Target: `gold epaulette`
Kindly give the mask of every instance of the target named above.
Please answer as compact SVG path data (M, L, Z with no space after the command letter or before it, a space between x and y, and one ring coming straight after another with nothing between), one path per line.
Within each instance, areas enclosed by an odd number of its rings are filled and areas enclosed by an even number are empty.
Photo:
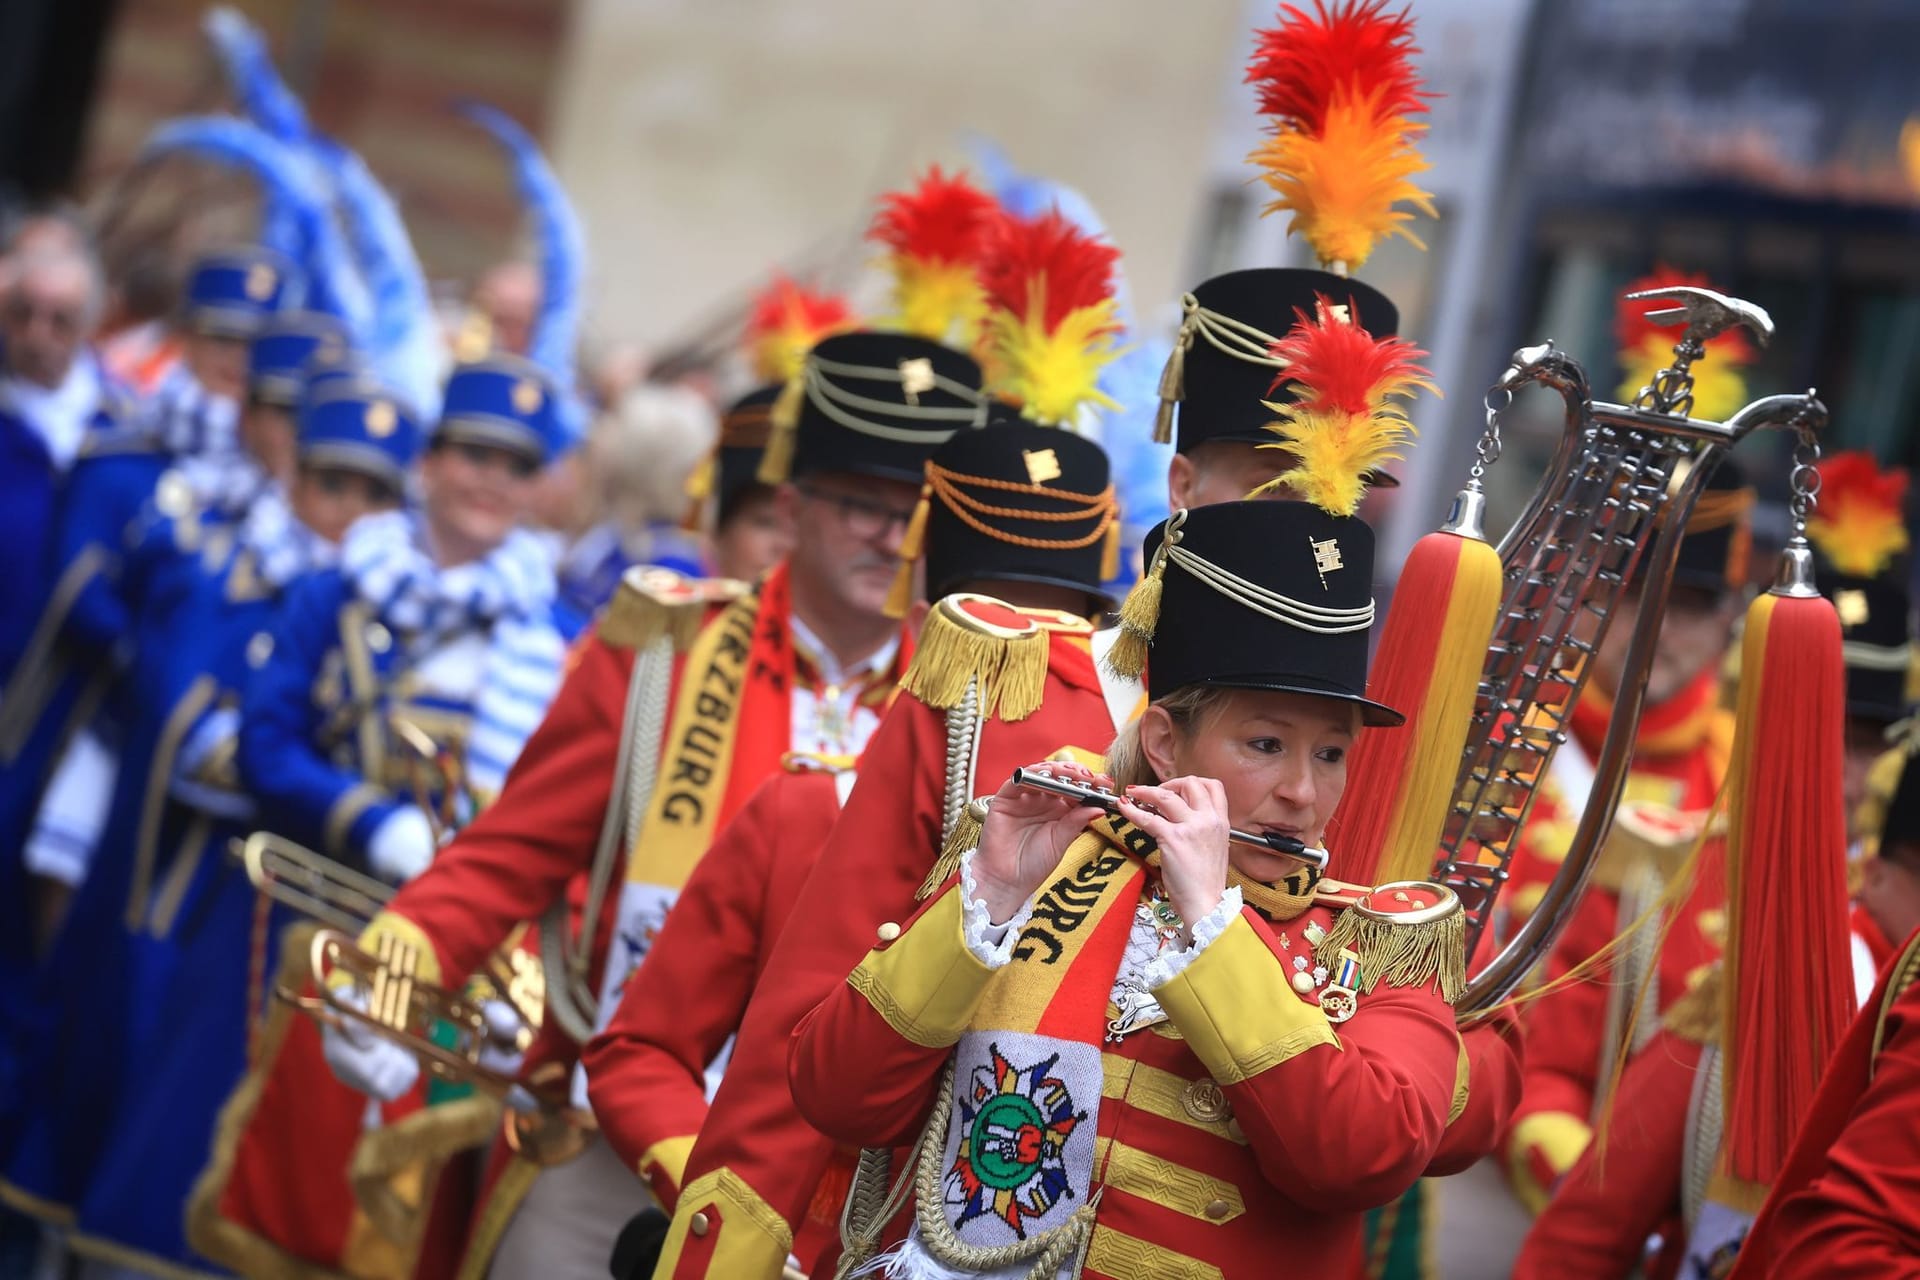
M1662 1018L1662 1028L1697 1046L1717 1043L1720 1037L1720 1014L1723 969L1718 961L1698 967L1689 974L1687 990L1672 1004Z
M934 709L945 710L961 705L971 684L976 688L979 715L1013 721L1025 719L1040 706L1048 668L1049 632L1066 629L1067 619L1091 630L1084 621L1053 611L1025 612L992 597L970 593L959 593L942 598L930 611L910 665L902 681L902 688Z
M790 773L826 773L836 775L855 771L857 764L857 756L845 754L832 754L797 751L789 751L782 756L780 764L783 771Z
M1371 992L1383 981L1395 986L1420 987L1437 982L1440 996L1451 1005L1465 989L1465 956L1464 913L1456 893L1444 885L1427 881L1395 881L1367 890L1361 889L1337 918L1324 940L1315 946L1318 954L1337 955L1342 948L1352 949L1359 959L1361 992ZM1342 885L1341 890L1359 889Z
M683 652L691 647L712 607L729 603L746 592L750 585L734 579L693 579L659 566L636 566L627 570L597 626L601 641L615 648L639 650L665 635L671 635L676 650Z
M1611 829L1591 874L1590 885L1618 894L1635 868L1648 863L1654 866L1662 883L1669 882L1685 862L1702 831L1707 813L1688 813L1657 802L1628 800L1619 806Z

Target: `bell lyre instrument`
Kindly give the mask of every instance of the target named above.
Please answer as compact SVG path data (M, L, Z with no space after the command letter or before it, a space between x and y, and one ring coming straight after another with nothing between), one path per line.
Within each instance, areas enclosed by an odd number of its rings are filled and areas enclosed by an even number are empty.
M1582 366L1550 343L1521 349L1490 392L1482 459L1499 452L1500 415L1520 388L1537 385L1558 392L1565 405L1562 433L1546 474L1499 546L1506 583L1433 876L1455 890L1465 909L1469 958L1487 926L1533 802L1593 668L1592 659L1631 580L1640 582L1640 605L1592 786L1568 854L1537 908L1496 957L1479 969L1457 1007L1468 1020L1502 1001L1549 948L1576 905L1605 842L1623 789L1683 531L1711 469L1735 444L1761 427L1811 434L1826 424L1827 411L1813 393L1768 396L1747 405L1722 424L1690 417L1693 362L1704 354L1706 340L1738 324L1764 344L1773 328L1764 310L1704 289L1678 287L1630 297L1657 297L1677 304L1648 317L1658 323L1686 322L1672 361L1629 406L1593 401ZM1471 483L1454 517L1476 525L1484 500Z
M1014 784L1071 798L1116 814L1121 796L1111 789L1082 783L1041 770L1017 767L1011 776ZM1327 850L1308 847L1304 842L1276 833L1257 833L1230 828L1230 840L1281 855L1311 866L1317 871L1324 872L1328 861ZM1142 804L1142 808L1153 812L1152 806Z

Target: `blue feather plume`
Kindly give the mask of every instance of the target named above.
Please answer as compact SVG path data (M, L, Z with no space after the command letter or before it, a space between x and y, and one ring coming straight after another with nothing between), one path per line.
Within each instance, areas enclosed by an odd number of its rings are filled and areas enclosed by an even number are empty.
M217 6L207 12L202 21L203 30L222 60L234 93L246 117L282 143L304 142L310 130L303 104L282 81L258 29L238 11L228 6Z
M534 140L510 116L483 104L462 104L461 113L490 132L511 155L520 195L534 218L541 251L542 305L533 325L528 357L551 376L570 417L570 429L577 439L584 425L584 412L575 395L575 370L584 265L583 237L571 202Z

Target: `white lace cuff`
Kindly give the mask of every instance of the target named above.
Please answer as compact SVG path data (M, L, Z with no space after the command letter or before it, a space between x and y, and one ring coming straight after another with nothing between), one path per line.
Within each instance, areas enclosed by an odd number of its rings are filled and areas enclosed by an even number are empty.
M1007 922L996 924L990 920L988 909L980 894L971 872L971 861L977 853L977 849L966 851L961 858L960 871L963 908L963 931L966 944L973 956L989 969L999 969L1010 962L1013 945L1032 913L1033 904L1030 899Z
M1191 923L1192 945L1184 947L1175 945L1164 948L1145 967L1141 977L1149 991L1155 990L1174 979L1203 952L1206 947L1222 934L1242 910L1243 896L1239 886L1230 886L1224 890L1219 903L1207 916Z

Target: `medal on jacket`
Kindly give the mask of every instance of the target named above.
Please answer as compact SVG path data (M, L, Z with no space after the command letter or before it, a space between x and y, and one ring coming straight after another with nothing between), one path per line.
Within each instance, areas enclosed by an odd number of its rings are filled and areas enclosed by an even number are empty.
M1320 1008L1331 1023L1343 1023L1353 1016L1357 1007L1357 994L1361 979L1357 953L1348 947L1339 952L1330 983L1320 992L1318 999Z

